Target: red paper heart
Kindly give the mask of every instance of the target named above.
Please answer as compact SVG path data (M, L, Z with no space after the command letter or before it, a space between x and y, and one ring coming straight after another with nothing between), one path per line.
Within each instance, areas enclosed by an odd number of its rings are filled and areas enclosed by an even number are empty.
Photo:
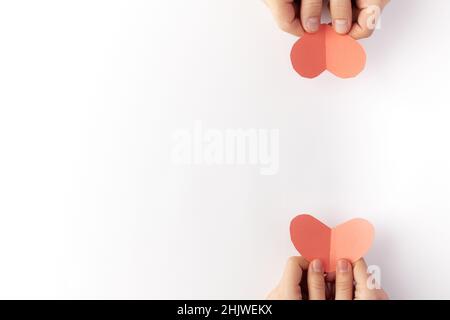
M299 215L292 220L290 228L291 239L296 249L303 257L309 261L316 259L320 259L324 265L325 272L332 272L336 270L336 262L341 259L345 259L351 262L355 262L366 254L370 248L374 237L374 228L368 221L361 219L354 219L339 225L334 228L330 228L310 215Z
M347 35L338 35L330 25L321 25L319 32L312 34L306 34L295 43L291 52L291 58L294 69L302 76L308 78L314 78L318 76L326 70L328 70L332 73L341 78L349 78L357 76L365 67L366 59L366 55L362 46L355 40Z

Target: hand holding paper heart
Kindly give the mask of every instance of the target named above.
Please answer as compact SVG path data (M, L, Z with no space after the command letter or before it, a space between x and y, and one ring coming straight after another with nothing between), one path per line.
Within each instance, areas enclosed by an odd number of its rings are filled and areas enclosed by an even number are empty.
M322 25L317 33L311 34L306 34L296 42L291 52L291 59L294 69L302 76L308 78L314 78L318 76L326 70L341 78L351 78L356 76L364 69L366 61L366 55L362 46L355 40L347 35L340 35L335 32L331 26L326 25Z
M301 255L309 261L316 259L320 259L324 265L325 272L332 272L336 270L336 262L342 258L351 262L355 262L364 256L370 248L372 244L374 236L374 228L368 221L361 219L353 219L334 228L330 228L310 215L299 215L292 220L290 228L291 239L295 247Z
M348 34L355 39L360 39L369 37L374 31L378 20L384 7L388 4L390 0L360 0L356 1L348 0L330 0L329 5L330 13L333 27L338 34ZM325 9L323 5L324 1L320 0L264 0L271 11L277 23L282 30L300 37L306 33L314 33L318 31L322 14Z
M330 278L326 275L314 271L312 267L313 263L306 261L304 257L295 256L288 259L281 279L278 284L269 294L267 298L271 300L322 300L326 299L331 300L385 300L389 298L385 291L382 289L379 282L377 287L373 287L373 280L369 280L368 268L363 258L354 263L353 268L345 271L338 269L334 277Z

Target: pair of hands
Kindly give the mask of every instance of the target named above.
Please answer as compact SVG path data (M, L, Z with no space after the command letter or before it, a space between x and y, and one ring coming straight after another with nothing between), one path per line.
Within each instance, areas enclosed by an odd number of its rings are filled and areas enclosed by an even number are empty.
M390 0L330 0L329 5L333 27L338 34L348 34L355 39L360 39L370 37L375 29L377 20L383 8L388 4ZM306 32L310 33L314 33L319 30L324 0L265 0L280 28L285 31L300 37Z
M369 288L368 283L369 278L366 262L362 259L353 264L345 260L338 261L335 273L325 275L321 260L315 260L309 263L302 257L291 257L288 261L282 278L278 286L269 294L268 299L275 300L324 300L328 299L345 300L384 300L389 298L383 289ZM329 0L329 6L334 30L340 34L347 34L356 39L366 38L372 35L381 12L391 0ZM324 0L265 0L280 28L284 31L300 37L306 33L316 33L320 27Z
M291 257L287 263L281 280L277 287L269 294L268 299L271 300L334 300L384 300L388 299L387 294L381 289L373 288L369 288L368 284L370 275L367 272L367 266L363 258L353 264L345 260L338 261L336 269L336 273L325 275L321 260L313 260L310 264L302 257Z

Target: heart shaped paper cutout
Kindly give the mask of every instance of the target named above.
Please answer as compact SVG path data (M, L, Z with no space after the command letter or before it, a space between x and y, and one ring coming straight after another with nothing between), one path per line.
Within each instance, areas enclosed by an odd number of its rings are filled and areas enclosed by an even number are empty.
M374 228L369 222L363 219L354 219L339 225L334 228L330 228L310 215L299 215L292 220L290 227L290 231L291 239L296 249L306 260L311 261L316 259L320 259L324 266L325 272L332 272L336 270L336 262L341 259L345 259L351 262L355 262L365 255L371 247L374 236Z
M350 36L337 34L332 27L328 25L321 25L319 31L313 34L306 34L295 43L291 52L291 59L294 69L303 77L310 78L314 78L318 76L326 70L328 70L332 73L341 78L350 78L355 77L364 69L366 62L366 55L362 46Z

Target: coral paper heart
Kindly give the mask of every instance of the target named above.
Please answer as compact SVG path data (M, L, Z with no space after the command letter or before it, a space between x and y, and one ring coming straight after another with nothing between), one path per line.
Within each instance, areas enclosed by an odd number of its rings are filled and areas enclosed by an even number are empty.
M299 215L292 220L290 228L291 239L295 247L302 256L309 261L316 259L320 259L324 265L325 272L332 272L336 270L336 262L341 259L345 259L352 262L355 262L366 254L372 244L374 236L374 228L368 221L361 219L354 219L339 225L334 228L330 228L310 215Z
M364 69L366 61L366 55L362 46L355 40L347 35L338 35L330 25L321 25L320 29L317 33L305 35L296 42L291 52L291 59L294 69L302 76L308 78L314 78L318 76L326 70L328 70L332 73L341 78L350 78L355 77Z

